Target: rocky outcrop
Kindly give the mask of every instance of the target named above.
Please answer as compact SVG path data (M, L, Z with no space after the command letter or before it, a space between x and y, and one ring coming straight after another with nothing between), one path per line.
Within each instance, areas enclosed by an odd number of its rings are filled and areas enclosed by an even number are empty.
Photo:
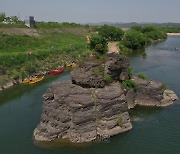
M71 74L72 82L77 85L79 85L83 87L89 88L93 87L93 88L97 87L96 88L100 87L101 88L105 86L104 75L104 70L103 65L97 62L93 61L90 62L88 61L83 64L79 65L79 67L74 70Z
M49 88L47 92L44 96L44 102L42 114L40 123L34 132L35 139L41 141L50 141L59 138L67 138L73 142L87 142L97 139L95 138L99 135L104 137L111 136L127 131L132 128L129 117L127 103L125 99L123 92L118 83L110 85L105 88L101 89L101 88L96 89L92 88L83 88L77 85L73 84L69 81L56 84Z
M106 59L103 64L96 61L87 61L72 72L71 75L72 80L54 84L47 91L44 95L44 103L40 123L34 131L34 139L40 141L51 141L59 138L62 139L68 139L72 142L78 143L85 142L89 142L95 140L100 136L103 138L109 137L130 130L132 127L129 116L128 109L134 108L137 104L147 106L166 106L172 104L172 102L178 98L173 91L167 90L163 91L163 84L157 81L145 80L135 77L132 78L130 84L136 84L138 88L134 89L130 86L125 88L123 83L128 82L129 78L128 70L129 64L127 58L122 56L111 54ZM108 74L113 79L113 83L106 84L104 76Z
M161 101L163 98L163 84L159 82L155 81L144 80L136 77L134 77L133 80L137 83L138 87L137 92L136 90L135 102L140 105L153 106L161 106Z
M4 87L1 88L6 89L7 89L13 86L15 84L13 83L15 82L11 81L9 82L2 86Z
M128 70L129 65L129 61L128 61L127 57L123 56L117 56L117 54L112 53L108 55L105 65L106 68L105 68L108 74L112 74L111 75L114 80L121 81L129 79Z
M105 74L106 74L110 75L113 80L117 81L121 81L129 79L128 71L129 63L127 57L123 56L117 56L117 54L112 54L114 53L110 54L109 54L105 60L104 63L102 63L95 61L87 61L84 63L80 65L71 73L71 77L73 84L80 85L81 87L90 88L102 88L105 86L106 82L104 78Z
M126 94L126 99L128 103L128 108L134 108L138 103L138 105L147 106L158 106L162 107L170 105L176 100L179 98L177 96L173 91L169 90L165 90L163 89L163 85L161 82L149 80L144 80L140 78L134 76L132 80L136 83L138 88L137 89L135 93L133 90L129 89Z

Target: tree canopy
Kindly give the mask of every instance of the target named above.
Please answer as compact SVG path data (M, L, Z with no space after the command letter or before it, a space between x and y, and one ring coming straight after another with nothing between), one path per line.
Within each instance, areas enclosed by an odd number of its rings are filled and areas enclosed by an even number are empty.
M126 45L124 46L130 49L135 50L143 48L146 44L146 39L142 33L134 30L130 30L132 31L127 32L123 40L123 44Z
M120 41L123 37L124 33L121 28L113 27L114 26L103 25L105 26L101 26L98 31L100 36L101 36L107 40L110 41Z
M103 54L107 52L107 40L104 38L98 35L94 35L96 36L92 36L90 39L90 48L91 50L95 50L97 52L101 54Z
M7 17L6 16L4 12L0 12L0 22L5 21L3 20Z

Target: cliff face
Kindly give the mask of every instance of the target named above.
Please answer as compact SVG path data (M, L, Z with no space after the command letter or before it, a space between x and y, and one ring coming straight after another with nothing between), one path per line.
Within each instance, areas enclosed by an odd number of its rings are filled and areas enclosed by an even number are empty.
M55 84L50 87L44 95L44 103L40 123L34 131L35 140L42 141L50 141L59 138L67 138L71 141L76 143L83 142L89 142L96 139L99 136L106 138L130 130L132 127L128 111L129 108L134 108L136 104L152 106L166 106L172 104L173 99L174 100L178 98L173 92L169 90L164 91L163 88L162 83L153 81L143 80L134 76L132 79L138 86L137 90L135 91L129 88L123 89L121 82L129 79L128 70L129 64L127 58L117 55L110 55L103 64L96 62L86 62L85 64L81 65L71 73L72 81L67 81ZM104 77L108 74L113 80L113 82L107 82Z
M99 135L105 137L112 136L128 130L132 128L129 117L128 111L128 107L122 90L119 84L117 83L101 88L93 89L95 88L83 88L74 84L68 81L56 84L49 88L47 92L44 96L44 102L42 114L40 123L34 132L35 139L42 141L48 141L53 140L57 138L69 138L73 142L86 142L94 140Z

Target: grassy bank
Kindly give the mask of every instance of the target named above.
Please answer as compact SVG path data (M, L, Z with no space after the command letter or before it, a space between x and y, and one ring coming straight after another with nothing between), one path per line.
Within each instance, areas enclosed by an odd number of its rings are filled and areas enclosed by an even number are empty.
M0 65L5 69L5 74L1 74L0 79L0 84L1 86L5 83L10 80L27 77L29 75L41 71L46 71L53 68L62 66L74 59L76 61L83 57L88 55L92 52L87 48L86 38L86 34L90 32L90 28L86 26L81 26L81 25L65 23L61 24L57 23L37 23L37 27L35 29L23 28L15 28L13 27L8 29L4 28L0 28ZM32 55L31 57L28 55L29 51L32 51Z

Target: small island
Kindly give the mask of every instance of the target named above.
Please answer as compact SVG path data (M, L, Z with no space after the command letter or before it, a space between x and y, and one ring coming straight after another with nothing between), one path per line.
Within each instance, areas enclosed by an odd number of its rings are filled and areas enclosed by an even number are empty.
M43 108L40 123L34 131L34 139L37 141L52 141L58 139L67 139L74 143L90 142L94 140L98 137L106 138L112 136L131 130L133 128L128 111L136 106L136 105L164 107L172 104L178 98L174 92L170 90L167 90L161 82L144 79L140 75L139 77L133 76L129 68L128 58L118 54L113 53L109 54L102 60L93 59L87 60L71 72L71 80L53 84L43 96L44 100Z

